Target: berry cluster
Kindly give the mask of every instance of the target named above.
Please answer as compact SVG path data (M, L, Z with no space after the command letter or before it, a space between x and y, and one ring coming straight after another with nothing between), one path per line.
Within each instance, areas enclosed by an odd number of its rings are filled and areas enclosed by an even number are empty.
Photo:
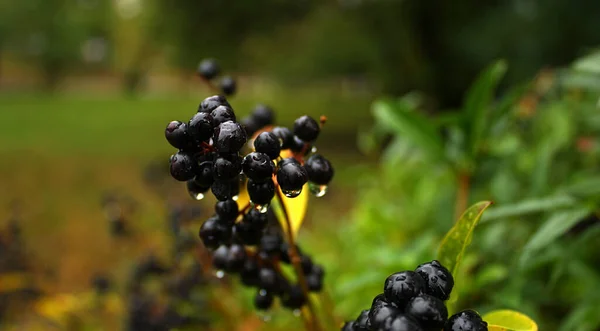
M272 305L274 296L279 296L283 306L293 309L299 308L306 303L306 290L319 291L322 286L324 271L305 254L297 254L301 260L303 275L307 278L305 288L286 279L281 272L279 263L292 263L292 254L288 254L289 246L283 239L282 232L270 207L272 200L277 199L282 206L284 197L291 198L299 196L308 182L311 193L322 197L335 171L328 160L315 152L313 144L319 135L324 119L320 123L308 116L302 116L295 121L293 130L282 126L273 127L274 113L268 106L258 105L249 116L238 122L232 107L223 96L215 95L202 100L197 113L187 123L175 121L168 124L165 133L168 142L180 150L170 158L170 173L175 180L186 181L187 190L193 199L200 200L210 190L218 201L215 206L215 214L202 224L199 234L205 247L213 251L213 266L221 272L238 273L243 284L258 288L255 304L258 309L267 309ZM238 206L238 194L245 188L251 201L245 206ZM208 64L203 71L206 77L212 76L208 69ZM269 222L269 216L276 221Z
M462 311L448 318L448 312L444 301L449 299L454 284L454 280L450 272L436 260L419 265L414 271L403 271L392 274L386 280L384 284L384 292L375 297L369 310L363 310L355 321L346 322L341 331L427 331L431 330L458 331L487 331L487 325L476 312L469 310Z
M197 69L197 73L204 81L212 86L212 81L218 77L220 73L220 67L215 59L205 59L200 62ZM237 84L235 80L230 76L223 76L219 78L218 87L223 94L229 96L234 95L237 89Z

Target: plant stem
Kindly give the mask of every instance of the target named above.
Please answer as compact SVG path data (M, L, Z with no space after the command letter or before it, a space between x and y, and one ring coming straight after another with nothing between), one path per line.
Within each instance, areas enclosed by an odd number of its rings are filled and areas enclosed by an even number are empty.
M470 188L470 174L463 172L458 174L458 185L456 197L455 208L455 217L454 219L456 223L467 207L468 200Z
M319 330L321 329L317 320L317 316L315 313L314 308L310 300L308 287L302 268L300 255L299 255L292 230L290 219L284 204L284 198L280 189L276 187L277 197L283 213L287 228L286 234L289 247L288 253L291 261L296 273L298 282L306 298L308 310L310 314L310 323L306 324L311 326L310 330ZM301 315L305 318L304 314Z

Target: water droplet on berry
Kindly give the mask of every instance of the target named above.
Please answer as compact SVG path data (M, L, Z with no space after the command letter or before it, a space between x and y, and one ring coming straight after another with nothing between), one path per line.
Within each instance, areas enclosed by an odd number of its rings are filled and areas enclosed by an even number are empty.
M218 270L215 272L215 276L220 279L224 278L225 274L226 273L222 270Z
M260 288L259 293L261 296L265 296L267 295L267 291L265 289L261 289Z
M318 147L313 146L311 149L311 153L316 153L318 151L317 148Z
M189 191L189 195L195 200L200 201L200 200L204 199L205 196L204 193L198 192Z
M294 198L300 195L302 191L302 189L298 189L300 190L282 190L282 191L286 197L290 198Z
M267 204L253 204L253 208L259 212L259 213L263 214L267 213L269 205Z
M300 317L301 315L301 310L299 309L294 309L293 311L293 315L296 317Z
M324 196L327 192L328 186L326 185L320 185L312 183L309 183L309 187L312 194L319 198Z
M236 195L232 197L233 202L234 201L238 201L239 197L239 195Z

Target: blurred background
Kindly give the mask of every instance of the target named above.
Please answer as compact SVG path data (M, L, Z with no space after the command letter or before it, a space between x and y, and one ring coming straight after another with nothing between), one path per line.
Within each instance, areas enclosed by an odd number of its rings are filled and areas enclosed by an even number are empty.
M539 321L542 330L600 330L597 289L600 284L596 219L594 215L600 186L598 150L600 61L594 50L600 43L600 2L591 0L429 1L407 0L340 0L336 1L228 0L0 0L0 122L0 224L2 228L0 255L0 328L10 330L121 330L132 313L127 282L133 268L150 255L169 265L176 240L170 232L174 223L202 220L212 213L213 200L192 202L181 185L168 177L168 159L173 151L164 138L164 128L170 120L186 120L194 114L200 101L213 92L194 75L201 58L217 58L223 71L237 78L239 92L230 101L239 116L247 115L257 103L267 103L276 111L278 124L289 126L300 114L329 117L317 147L333 161L337 174L326 197L311 200L300 242L326 268L328 293L337 319L351 319L368 306L389 273L413 267L435 257L436 246L455 218L457 188L468 178L466 201L492 200L521 211L523 201L542 203L521 213L500 211L480 228L464 269L461 308L511 308L524 311ZM394 107L420 114L451 155L456 148L456 128L470 117L454 120L465 107L465 93L483 70L500 58L508 66L488 109L505 108L500 127L490 125L482 151L458 167L446 166L419 149L422 143L404 139L406 130L385 128L371 106L375 100L402 100ZM205 314L194 329L236 330L301 329L301 321L288 313L275 311L269 323L262 322L252 310L251 295L234 281L219 286L206 279L200 285L204 306L194 306ZM538 233L548 219L565 227L561 233ZM226 291L225 311L216 309L210 293ZM551 208L586 206L559 217ZM99 305L97 291L114 295Z

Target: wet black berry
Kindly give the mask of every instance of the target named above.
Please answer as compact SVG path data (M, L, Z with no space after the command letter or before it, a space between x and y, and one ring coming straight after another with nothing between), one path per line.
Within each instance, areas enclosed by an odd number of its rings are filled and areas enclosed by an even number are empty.
M277 181L279 185L283 191L297 191L301 190L304 185L308 180L308 175L305 169L300 165L291 162L280 167L277 172Z
M443 331L488 331L487 323L483 321L480 315L476 312L472 310L465 310L451 316L446 322Z
M244 246L238 244L234 244L230 246L227 258L227 266L225 270L229 272L233 272L234 273L239 272L243 269L247 256Z
M236 82L233 78L229 76L224 76L226 77L222 77L219 83L219 85L222 91L225 95L233 95L236 91L237 86Z
M341 331L354 331L355 329L355 322L353 321L348 321L350 322L345 322L341 329Z
M264 253L269 256L275 256L279 255L281 246L283 242L283 240L281 236L277 234L266 234L261 237L260 243L260 251Z
M289 146L290 150L296 153L302 153L306 154L310 149L310 144L308 143L296 136L293 136L293 137Z
M205 59L200 62L200 63L197 70L198 74L205 79L210 80L216 77L219 73L220 69L218 63L213 59Z
M215 180L211 187L211 191L216 198L220 201L228 200L239 194L239 182L238 177L230 180Z
M301 164L296 158L292 157L282 158L278 163L278 168L280 168L286 165L287 164L293 163L294 164L300 166Z
M263 205L269 204L274 196L275 192L275 187L274 182L270 179L263 181L258 182L251 179L249 179L247 185L247 189L250 199L254 204Z
M254 142L254 146L256 151L268 155L271 159L275 159L279 156L281 149L281 143L278 137L274 133L265 131L261 133L255 138Z
M202 187L206 187L210 188L214 181L213 175L213 171L214 163L211 161L206 161L199 164L194 180L198 185Z
M309 142L316 140L320 132L320 128L319 123L310 116L305 115L295 120L294 125L294 134L302 140Z
M248 222L254 226L264 229L268 223L267 214L261 212L253 208L252 207L244 216L244 221Z
M228 122L221 123L215 130L213 138L213 144L216 150L220 153L236 153L243 147L247 140L246 134L244 130L240 124L232 121L226 121Z
M262 128L262 126L257 122L256 122L255 118L251 116L247 116L241 120L241 124L244 129L246 133L248 138L252 137L256 132Z
M256 181L264 181L271 178L274 171L274 165L270 158L265 153L252 152L244 157L242 164L242 168L244 173L247 177Z
M424 329L442 329L448 317L447 309L443 301L436 297L426 294L422 294L415 297L406 305L405 313L415 319Z
M215 211L221 221L228 222L232 224L234 223L238 215L238 203L231 199L222 201L218 201L215 206Z
M167 126L165 130L165 136L168 142L175 148L182 149L188 146L189 142L188 132L188 128L187 124L179 121L171 121Z
M384 287L384 293L387 300L392 303L403 309L410 300L424 291L425 287L425 282L421 276L415 272L411 271L402 271L391 275L386 279Z
M275 270L268 268L261 268L259 271L259 277L258 275L259 283L260 287L265 289L269 291L277 290L279 278Z
M334 169L329 161L325 158L319 154L315 154L310 157L306 162L304 166L308 174L309 180L313 183L320 185L326 185L330 182L334 175Z
M306 303L307 299L303 292L302 288L298 285L292 285L284 292L281 298L282 305L287 308L294 309L298 309L302 307Z
M306 276L306 280L309 291L314 292L319 292L322 290L323 286L323 280L322 276L319 275L314 273L311 273Z
M225 225L216 217L211 217L203 223L198 234L207 248L214 249L221 245L225 244L231 239L232 231L231 227Z
M218 157L214 163L213 175L216 180L228 180L233 179L238 177L241 171L241 162L237 158L232 161L222 157Z
M225 122L230 121L236 122L236 117L234 112L232 108L228 106L222 105L221 105L217 107L211 112L211 114L213 118L213 126L215 127Z
M170 170L171 176L175 179L179 181L187 181L194 178L196 170L198 166L196 162L193 157L186 153L182 152L178 152L171 157L170 162Z
M251 286L258 286L259 282L259 266L257 262L254 258L247 258L241 271L240 272L240 277L241 281L244 285Z
M232 107L230 105L224 96L220 95L213 95L215 96L208 97L202 101L200 105L199 104L198 112L205 112L210 113L216 108L219 106L224 105L230 107Z
M221 245L213 252L212 257L212 262L213 268L219 270L223 270L227 268L227 261L229 253L229 247L226 245Z
M454 285L454 280L452 274L436 260L419 265L415 270L425 281L425 287L424 292L434 296L442 300L448 300Z
M189 135L197 141L206 141L211 138L214 132L213 117L210 113L199 112L194 115L190 120L188 124L188 129Z
M235 223L234 228L234 233L236 240L245 245L249 246L253 246L258 244L264 227L256 224L251 223L246 220L242 220L241 222Z
M209 187L205 187L198 184L195 180L196 179L193 179L186 182L186 188L188 192L189 195L195 200L201 200L204 196L204 194L211 188Z
M268 106L264 104L257 104L253 110L251 114L255 121L259 124L261 128L267 126L272 125L275 120L275 115L272 109Z
M285 127L276 127L271 130L271 132L280 139L281 143L281 149L289 149L293 143L294 139L294 136L291 130Z
M314 265L310 256L306 255L302 255L301 258L301 266L304 274L308 274L312 272L313 266Z
M393 318L391 317L387 319L384 323L383 327L377 331L423 331L423 329L414 319L407 315L399 314Z
M263 289L260 289L255 296L254 301L254 305L257 310L268 310L272 305L274 300L274 296L269 292Z
M360 331L369 331L371 328L371 324L369 319L369 315L370 311L368 310L363 310L359 315L356 320L355 323L355 330Z
M378 329L384 326L386 319L390 318L394 318L399 315L402 311L395 306L393 304L382 299L375 301L370 310L369 317L370 322L373 329Z

